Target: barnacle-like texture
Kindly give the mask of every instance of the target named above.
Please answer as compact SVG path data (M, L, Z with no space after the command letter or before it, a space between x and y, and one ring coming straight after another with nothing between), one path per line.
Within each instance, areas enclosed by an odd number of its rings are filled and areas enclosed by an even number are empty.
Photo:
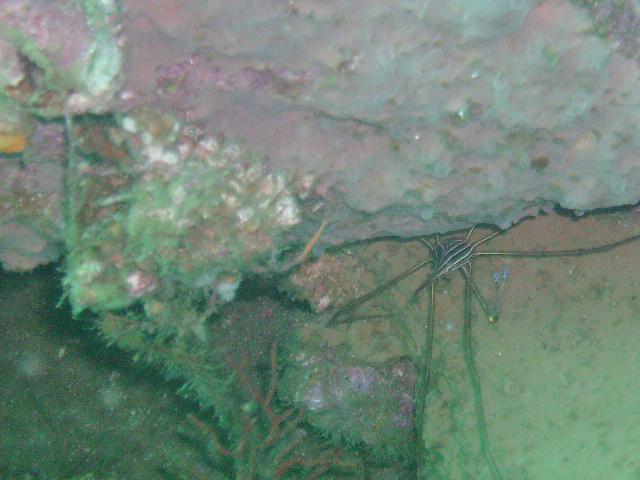
M283 175L266 172L260 158L234 143L222 142L211 136L188 133L179 125L147 111L129 114L122 121L131 134L130 144L142 171L132 193L131 206L127 225L129 248L140 262L153 264L160 276L171 274L174 280L195 288L213 285L221 273L231 273L235 271L255 271L267 265L278 250L281 234L300 221L298 207ZM219 288L221 296L225 296L223 289Z
M172 9L153 9L150 1L127 2L130 9L146 20L131 21L132 58L148 58L149 36L156 44L156 64L130 65L131 87L147 93L151 98L234 138L242 138L248 148L267 153L270 167L294 175L312 173L317 180L309 198L326 206L315 223L329 210L333 216L321 243L333 243L392 235L411 236L454 230L485 222L506 228L524 217L559 206L580 211L638 202L640 171L637 167L639 111L637 45L637 2L558 0L501 2L493 0L426 2L417 0L371 5L367 1L329 2L320 0L266 1L258 9L249 1L224 2L201 0L192 3L164 0ZM197 30L197 40L186 37Z
M76 147L69 176L71 198L68 284L74 306L81 310L88 307L97 310L125 307L136 300L181 289L207 291L213 304L232 300L243 274L276 268L275 257L284 244L283 234L300 221L299 208L284 175L266 172L260 158L235 143L222 141L189 124L182 124L169 115L147 108L141 108L123 116L119 125L108 119L92 120L79 124L76 134Z

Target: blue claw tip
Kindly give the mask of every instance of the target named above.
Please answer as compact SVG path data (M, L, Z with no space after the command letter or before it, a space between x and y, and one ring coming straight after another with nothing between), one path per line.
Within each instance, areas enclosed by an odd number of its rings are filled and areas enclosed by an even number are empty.
M505 266L502 271L502 278L505 282L510 276L510 272L509 268Z

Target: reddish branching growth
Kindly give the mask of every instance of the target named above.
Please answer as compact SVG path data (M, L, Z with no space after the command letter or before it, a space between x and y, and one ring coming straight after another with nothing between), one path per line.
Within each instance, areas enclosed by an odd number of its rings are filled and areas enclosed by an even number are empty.
M274 402L279 380L277 358L277 345L274 341L270 354L270 377L267 389L264 393L249 373L246 358L239 362L228 355L227 362L237 378L240 388L258 407L258 411L252 414L243 412L241 433L233 448L225 446L215 429L193 415L188 416L189 421L206 437L219 454L232 460L236 469L243 472L242 478L254 479L261 478L269 478L282 479L295 472L304 472L306 480L313 480L331 469L337 469L345 471L356 471L359 465L346 461L342 461L340 448L321 449L316 446L302 448L307 435L301 427L303 411L292 408L284 410L277 407Z

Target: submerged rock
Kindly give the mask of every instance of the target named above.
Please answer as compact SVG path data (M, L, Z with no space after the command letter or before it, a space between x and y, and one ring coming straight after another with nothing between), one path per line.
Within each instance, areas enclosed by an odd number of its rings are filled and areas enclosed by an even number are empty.
M305 411L305 417L307 421L336 443L364 447L376 459L374 463L383 464L401 459L408 461L413 459L415 444L414 419L414 389L416 381L416 370L412 362L406 359L396 359L383 364L378 364L355 359L352 352L345 348L332 349L317 343L318 336L311 336L290 356L280 387L280 394Z

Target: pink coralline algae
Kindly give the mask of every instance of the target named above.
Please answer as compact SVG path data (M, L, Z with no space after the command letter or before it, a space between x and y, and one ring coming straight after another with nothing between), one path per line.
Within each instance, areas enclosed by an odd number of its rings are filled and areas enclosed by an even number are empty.
M63 236L63 179L66 150L64 131L60 124L34 124L23 124L19 127L28 135L28 144L26 149L18 155L0 156L0 262L5 269L15 271L25 271L58 259L62 252Z
M0 263L7 270L27 270L59 258L64 240L63 207L65 201L64 174L67 149L64 116L71 125L73 114L100 113L110 110L111 102L120 87L123 45L120 31L118 2L7 0L0 0Z
M273 68L239 64L222 66L206 59L201 55L196 54L189 57L187 61L167 66L161 66L156 69L157 87L157 93L161 96L176 102L177 106L183 107L195 100L200 92L214 89L225 92L241 90L279 94L294 94L298 92L313 80L313 76L310 72L296 71L286 68Z
M120 76L123 60L117 2L80 2L69 0L50 2L38 2L26 0L5 0L0 2L0 39L3 51L1 57L8 62L1 67L0 86L12 100L41 115L55 117L68 113L102 112L106 110L120 86Z
M352 366L346 368L344 377L348 387L360 393L368 395L374 394L376 386L380 381L376 372L372 367Z
M292 355L292 361L283 378L283 390L308 411L306 418L310 423L332 437L345 440L349 443L364 443L375 451L380 450L394 457L404 457L410 449L403 453L403 448L412 443L414 414L413 395L416 379L416 370L411 362L399 359L384 365L368 364L347 359L337 351L326 352L319 349L311 353L312 347Z
M619 50L624 54L637 60L640 52L640 38L638 34L640 27L640 2L636 1L605 0L596 2L591 1L583 2L592 10L592 14L599 33L607 36L616 42Z

